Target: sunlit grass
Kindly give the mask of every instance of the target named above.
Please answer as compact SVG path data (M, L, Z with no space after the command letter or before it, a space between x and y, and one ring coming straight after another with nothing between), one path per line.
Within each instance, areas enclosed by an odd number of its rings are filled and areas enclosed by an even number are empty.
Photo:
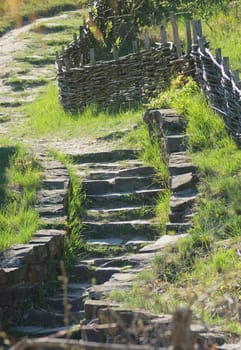
M27 243L39 226L39 217L37 212L33 207L36 197L36 192L39 187L40 181L40 170L39 166L34 158L31 154L27 153L21 145L10 145L8 141L1 140L1 145L0 149L1 153L0 186L1 199L0 208L0 251L10 246L15 243Z
M16 130L17 134L27 137L55 136L57 138L66 139L80 137L91 139L95 139L99 137L107 135L115 130L115 131L129 128L141 121L142 109L140 108L129 110L112 112L107 110L98 111L96 106L87 107L83 113L75 115L65 112L58 100L58 93L57 89L54 85L50 84L46 89L43 95L35 100L34 102L26 107L25 112L28 116L28 118L22 130Z

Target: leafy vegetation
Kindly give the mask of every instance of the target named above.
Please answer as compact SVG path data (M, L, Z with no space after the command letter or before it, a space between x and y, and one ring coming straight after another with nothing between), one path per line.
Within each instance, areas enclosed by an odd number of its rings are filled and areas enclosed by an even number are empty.
M33 206L36 196L36 192L40 184L40 167L32 155L26 152L21 145L13 146L1 140L0 156L1 160L0 179L0 193L1 197L0 208L0 229L1 233L0 238L0 250L2 250L14 243L24 243L28 242L32 235L37 230L39 223L38 214Z

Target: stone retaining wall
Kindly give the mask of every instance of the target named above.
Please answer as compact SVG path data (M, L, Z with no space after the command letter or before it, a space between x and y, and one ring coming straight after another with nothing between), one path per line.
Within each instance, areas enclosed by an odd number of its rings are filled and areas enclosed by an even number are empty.
M34 296L38 296L45 283L50 281L55 278L59 273L59 262L62 258L64 246L64 237L66 233L64 226L57 228L53 222L53 217L56 218L56 212L55 207L62 210L60 214L66 217L67 209L67 200L69 180L66 170L61 163L42 157L41 162L44 176L42 184L42 189L38 192L36 210L38 210L42 219L41 229L36 232L28 244L16 244L0 253L0 324L10 324L17 321L21 315L22 309L26 303L29 303ZM51 203L51 198L55 198L59 191L61 191L61 196L58 203Z

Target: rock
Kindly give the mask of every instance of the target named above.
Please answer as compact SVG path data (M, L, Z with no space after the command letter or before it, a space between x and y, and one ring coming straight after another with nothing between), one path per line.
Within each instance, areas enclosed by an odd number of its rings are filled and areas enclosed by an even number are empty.
M190 173L196 173L197 169L191 162L189 157L184 153L182 152L178 152L180 153L174 153L170 154L168 168L170 176L181 175L179 174Z
M185 232L186 232L193 227L192 223L188 223L176 222L174 223L167 223L166 226L166 232L168 235L168 232L173 232L179 236Z
M166 143L166 151L168 154L176 152L180 152L186 150L188 145L188 139L187 135L171 135L165 137Z
M116 307L120 305L118 303L110 302L103 300L95 300L87 299L85 302L84 306L85 314L85 318L88 320L94 319L98 317L99 313L100 310L109 307Z
M185 238L189 236L188 234L181 234L177 236L164 235L155 242L152 244L148 245L144 247L139 250L141 252L147 253L148 252L154 252L159 251L168 246L176 245L179 240L183 238Z
M184 190L179 192L178 192L171 196L170 205L170 207L173 212L178 211L178 212L183 211L188 208L191 208L193 205L197 196L197 191L193 190Z
M192 188L194 187L197 181L196 177L193 175L194 174L190 172L188 173L172 176L170 180L170 187L173 192L176 192L181 191L185 189Z

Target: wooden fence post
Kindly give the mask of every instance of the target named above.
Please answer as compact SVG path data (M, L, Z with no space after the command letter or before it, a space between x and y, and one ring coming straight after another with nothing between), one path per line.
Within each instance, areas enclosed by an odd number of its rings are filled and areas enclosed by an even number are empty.
M149 50L150 48L150 40L149 33L148 32L144 32L144 45L146 50Z
M229 57L223 57L222 62L222 64L224 69L225 75L226 73L229 77L230 76L229 61Z
M90 48L90 52L89 50L90 56L90 63L91 65L95 65L96 61L95 60L95 53L94 48Z
M196 22L194 19L192 22L193 39L195 45L198 45L198 40L197 36L198 38L196 27Z
M186 32L187 48L187 54L188 56L191 52L192 42L191 30L191 26L190 21L186 21Z
M239 69L238 71L237 69L233 71L233 77L235 84L236 82L237 87L239 87L240 80L239 75Z
M215 50L216 60L220 65L222 61L222 59L221 48L216 48Z
M182 51L180 37L179 39L178 27L175 19L174 12L171 12L170 14L170 18L172 26L173 31L174 43L176 47L177 51L177 56L180 57L182 56Z
M113 56L114 60L118 60L119 56L118 58L118 50L116 45L114 45L112 46Z
M205 38L201 37L199 38L198 39L198 44L200 49L202 53L205 53Z
M82 26L80 26L79 30L80 42L83 42L84 38L84 27Z
M137 41L132 41L132 47L133 53L134 53L138 52L138 48Z
M164 25L161 25L160 28L161 42L162 44L166 44L167 42L167 35Z

